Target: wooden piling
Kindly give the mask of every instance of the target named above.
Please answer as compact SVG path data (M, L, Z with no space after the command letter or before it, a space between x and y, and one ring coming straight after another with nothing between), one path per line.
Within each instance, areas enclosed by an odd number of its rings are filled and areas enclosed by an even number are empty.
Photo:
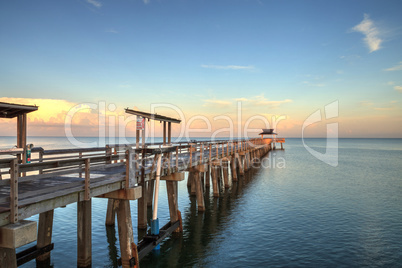
M77 203L77 267L90 267L92 260L92 253L91 218L91 199L89 200L81 201Z
M115 224L115 218L116 214L115 207L115 200L110 198L109 197L108 201L106 217L105 224L107 226L114 226Z
M115 214L114 203L114 199L108 199L108 203L107 207L105 223L106 226L114 226L115 224ZM111 157L112 153L112 148L107 145L106 148L106 156ZM105 163L110 164L113 162L110 160L109 160ZM82 152L80 152L80 158L82 158ZM80 178L82 177L82 173L80 173ZM117 153L116 150L117 150L115 147L115 153Z
M244 175L244 157L243 155L239 155L238 159L237 157L238 161L239 171L240 175Z
M51 244L53 223L54 211L55 210L51 210L46 212L40 213L39 218L39 222L37 238L37 248L40 249L47 246ZM43 262L50 258L50 252L47 252L37 257L36 260L38 262Z
M195 196L196 194L196 172L192 171L190 171L191 176L191 180L190 191L191 196Z
M194 175L190 172L188 172L187 181L187 187L190 188L191 186L192 175Z
M145 150L142 150L142 163L140 181L139 185L142 186L142 197L138 199L137 208L137 217L138 223L137 228L140 229L147 229L147 189L145 181L145 171L144 173L145 167L144 169Z
M238 179L237 174L236 163L236 159L234 154L231 158L230 163L231 169L232 179L235 183Z
M130 260L134 257L132 245L134 242L131 216L130 205L129 200L120 200L117 208L117 215L118 227L120 246L122 265L123 268L131 268L130 264ZM138 259L134 261L138 264Z
M0 267L15 268L17 268L16 251L15 249L7 248L0 248Z
M229 184L228 171L228 161L226 160L222 160L223 176L224 180L224 184L225 188L229 188Z
M209 154L207 170L206 174L205 183L206 188L210 188L211 171L212 155L212 144L209 144Z
M205 173L205 188L208 189L210 188L210 183L211 171L210 173L211 166L209 163L207 166L207 171Z
M200 176L201 186L203 193L205 190L205 179L204 181L205 176L205 172L200 172Z
M201 182L200 173L201 172L196 172L194 173L194 177L196 188L196 196L198 208L199 213L200 212L205 211L204 196Z
M178 191L177 193L178 187L178 182L176 181L166 181L166 185L168 200L169 209L170 217L170 222L173 223L179 220L178 205ZM174 232L180 232L179 228Z
M147 205L148 207L152 207L152 202L153 198L154 188L155 180L153 179L151 179L147 182ZM150 177L152 178L152 174L150 174Z
M215 197L219 197L218 178L217 180L217 168L218 166L213 163L211 167L212 182L213 188L213 196Z
M221 160L219 160L217 168L217 174L218 184L219 186L222 185L223 180L222 171L222 164Z
M250 155L249 151L246 151L245 158L245 169L248 170L249 170L250 166Z

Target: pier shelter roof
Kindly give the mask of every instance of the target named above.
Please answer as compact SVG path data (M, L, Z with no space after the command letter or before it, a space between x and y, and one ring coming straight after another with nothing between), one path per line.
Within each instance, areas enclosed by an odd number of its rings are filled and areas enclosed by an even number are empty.
M37 106L26 105L16 104L10 103L0 102L0 118L12 118L38 110Z
M139 116L150 119L158 121L168 122L175 123L180 123L181 121L181 120L169 117L156 114L149 113L135 110L130 109L126 108L128 109L125 109L126 113L127 113Z
M272 132L275 130L273 129L261 129L264 131L258 134L261 135L277 135L277 133Z
M23 149L23 153L18 155L18 159L24 163L26 162L26 154L25 149L27 142L27 113L29 113L38 110L37 106L26 105L10 103L0 102L0 118L6 118L11 119L17 117L17 148Z
M125 112L129 114L136 115L139 117L150 119L158 121L163 122L163 145L170 144L171 144L171 134L172 132L171 123L176 123L180 124L181 120L161 115L144 112L130 109L126 108ZM139 148L139 141L140 131L137 124L136 137L136 147ZM142 130L142 138L143 136L142 143L143 148L145 145L145 125L139 128ZM168 124L167 128L166 126L166 121ZM167 131L167 135L166 137L166 133Z

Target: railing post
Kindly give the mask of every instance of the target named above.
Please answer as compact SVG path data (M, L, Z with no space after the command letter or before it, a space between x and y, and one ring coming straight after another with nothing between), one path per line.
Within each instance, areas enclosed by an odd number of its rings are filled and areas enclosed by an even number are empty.
M192 152L193 150L192 145L190 145L189 150L190 153L189 158L189 167L193 166L192 165Z
M79 158L82 159L82 152L79 152ZM79 178L82 178L82 172L79 172ZM82 168L82 164L80 164L79 166L80 170Z
M85 201L91 200L90 199L91 197L90 192L90 159L88 158L86 159L85 160L85 192L84 197Z
M38 161L41 162L43 162L43 156L44 152L42 151L44 151L42 147L39 152L39 157ZM39 170L39 174L43 174L43 170L41 167Z
M211 165L212 153L212 144L209 144L209 165Z
M106 153L106 155L109 159L106 160L106 164L110 164L112 163L111 158L112 152L112 148L108 145L106 145L105 155Z
M202 164L203 162L203 157L204 145L202 144L200 144L200 163L198 164Z
M222 147L222 159L224 156L224 143L223 142L221 143Z
M135 186L135 166L133 162L134 158L134 154L132 149L130 148L129 147L126 151L126 188L131 188Z
M178 163L179 159L179 148L180 147L176 146L176 172L180 171L179 170L179 161Z
M18 159L14 159L11 161L10 174L10 223L14 223L18 222L18 178L19 174L18 167Z

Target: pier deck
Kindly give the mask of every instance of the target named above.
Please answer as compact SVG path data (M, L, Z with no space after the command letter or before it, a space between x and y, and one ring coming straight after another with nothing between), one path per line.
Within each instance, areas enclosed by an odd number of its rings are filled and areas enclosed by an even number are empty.
M2 178L0 182L0 226L16 223L33 215L46 213L75 202L84 204L94 197L109 198L109 203L121 200L139 200L138 228L141 228L141 221L146 221L146 205L152 200L154 183L157 172L157 156L163 157L160 172L161 180L165 180L170 184L167 186L171 216L171 230L175 229L181 217L177 205L177 182L184 179L183 172L189 172L189 180L188 184L191 188L191 193L197 196L198 211L205 210L203 196L204 183L208 186L211 177L215 196L219 196L218 187L218 180L223 179L226 187L229 167L234 181L248 169L254 160L260 158L271 149L272 139L252 139L254 140L222 141L214 142L210 141L194 142L175 144L166 147L161 144L145 144L140 148L134 149L136 145L116 145L99 148L55 150L44 150L40 148L35 148L31 151L38 156L29 163L19 163L17 158L10 158L0 159L0 167ZM145 251L135 254L131 247L133 242L127 240L126 244L130 249L127 256L122 253L123 267L133 267L128 261L136 256L141 259ZM117 213L118 220L122 208L115 204L112 212L109 206L107 214ZM149 247L143 240L140 245L149 251ZM90 257L85 256L82 267L87 264ZM205 181L201 182L200 173L205 174ZM161 229L165 236L168 234ZM130 224L126 228L131 229Z

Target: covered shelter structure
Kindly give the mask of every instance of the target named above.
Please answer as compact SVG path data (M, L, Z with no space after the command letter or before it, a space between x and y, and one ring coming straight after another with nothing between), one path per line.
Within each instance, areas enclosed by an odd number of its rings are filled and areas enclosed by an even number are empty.
M19 161L25 163L26 160L25 153L27 137L27 114L34 111L38 110L38 106L26 105L10 103L0 102L0 118L9 118L7 119L17 118L17 149L13 151L19 152ZM13 150L8 150L11 154ZM22 152L22 157L20 156ZM6 152L7 150L3 151Z
M170 144L171 144L171 123L176 123L180 124L181 120L161 115L144 112L130 109L126 108L125 112L129 114L136 115L137 117L136 140L136 144L138 149L139 145L140 130L142 130L142 143L144 146L145 142L145 119L158 121L163 122L163 145ZM166 130L167 132L167 142L166 139ZM167 129L166 127L166 123L168 124Z
M271 135L271 139L272 147L273 150L276 150L276 143L280 143L281 144L281 148L283 151L283 144L285 141L285 139L283 138L277 138L276 135L279 135L273 131L275 130L273 129L262 129L262 132L258 134L262 137L260 138L263 139L264 137L264 135Z
M181 120L157 114L149 113L126 108L124 112L137 116L136 133L136 149L140 148L139 144L140 132L142 132L142 159L146 159L146 152L152 152L153 148L145 148L145 119L163 122L163 146L171 145L171 135L172 129L170 124L175 123L179 124ZM155 186L155 196L157 199L158 193L158 181L154 187L155 180L146 181L144 175L140 177L139 184L142 188L142 197L138 199L138 229L147 229L147 189L153 189ZM168 195L172 195L177 189L177 182L167 182L167 187ZM164 148L156 150L165 153L169 153L172 148ZM113 203L109 199L108 208L108 216L110 211L112 211ZM157 200L154 206L154 213L157 211ZM161 155L155 157L155 159L159 158L159 166L160 164L160 159ZM144 173L144 165L142 165L142 175ZM154 221L156 219L156 215L154 214L153 219ZM153 197L149 196L149 201L151 201ZM157 170L161 169L158 165ZM109 219L113 219L112 215Z
M274 129L262 129L262 132L258 134L261 136L262 139L264 135L271 135L272 138L276 138L274 137L278 134L274 132Z

